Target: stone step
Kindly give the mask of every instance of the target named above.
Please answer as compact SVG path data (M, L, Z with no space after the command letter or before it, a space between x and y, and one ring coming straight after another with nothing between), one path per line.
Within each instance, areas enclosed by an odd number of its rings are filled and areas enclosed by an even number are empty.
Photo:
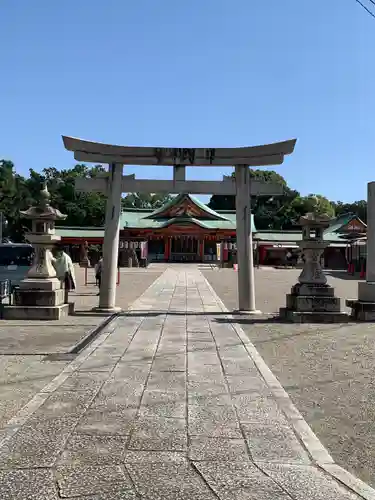
M375 302L366 302L358 300L346 300L346 306L351 308L351 316L354 320L361 321L375 321Z
M341 303L340 298L327 296L323 297L319 296L304 295L300 295L288 294L286 297L286 305L287 309L295 310L301 312L340 312L341 308L340 303Z
M290 309L286 307L284 308L280 308L279 313L281 319L289 322L296 323L346 323L351 320L350 316L344 312L335 312L313 311L298 311Z
M40 320L44 321L53 320L58 320L66 316L68 316L70 307L69 303L56 306L25 306L7 305L3 307L3 319L10 320Z

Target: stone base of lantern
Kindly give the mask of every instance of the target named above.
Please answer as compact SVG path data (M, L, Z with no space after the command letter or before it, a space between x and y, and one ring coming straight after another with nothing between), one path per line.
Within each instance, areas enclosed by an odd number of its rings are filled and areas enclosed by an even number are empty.
M41 321L59 320L69 315L70 314L69 310L70 304L64 304L57 306L4 306L3 318L9 320L43 320Z
M46 290L27 290L19 289L15 291L14 296L14 301L17 306L36 307L55 307L60 306L64 304L64 290L60 288L59 290L50 291Z
M342 323L349 321L349 316L345 313L341 311L341 303L340 298L335 297L334 292L334 288L326 284L301 284L299 283L292 287L291 293L286 296L286 308L280 308L279 314L281 319L295 323Z
M357 321L368 321L370 322L375 321L375 283L369 282L359 282L358 285L358 300L346 300L346 305L351 308L351 318Z
M55 278L40 278L42 279L34 278L27 278L22 280L19 285L19 289L28 291L39 290L52 291L56 291L61 290L61 283L59 279Z
M4 305L3 314L4 319L13 320L58 320L72 313L72 304L64 304L64 292L58 280L39 280L42 282L37 284L37 280L24 280L14 294L14 299L15 305ZM26 288L25 281L28 281L27 286L32 281L34 288ZM36 286L42 283L46 287L37 289ZM55 289L58 285L60 287Z

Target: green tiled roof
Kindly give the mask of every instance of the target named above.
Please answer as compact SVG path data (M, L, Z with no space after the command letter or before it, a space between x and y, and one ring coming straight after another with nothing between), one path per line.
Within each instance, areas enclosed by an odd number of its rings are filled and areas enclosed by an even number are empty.
M346 241L345 234L341 230L354 219L358 219L357 215L350 213L344 214L334 219L329 227L323 233L325 241L333 243L345 243ZM282 231L260 230L255 232L254 239L259 241L280 242L280 243L287 242L297 242L302 240L302 231Z
M341 242L341 243L345 242L345 232L342 232L342 229L354 219L359 219L357 215L352 213L346 213L348 214L343 214L332 221L332 223L324 232L324 238L326 241L337 242Z
M123 229L150 229L159 230L175 224L182 225L194 224L202 228L209 230L230 230L235 231L236 227L236 211L213 211L199 200L193 196L184 194L176 197L163 207L155 211L144 209L135 209L129 208L122 212L119 226ZM286 231L256 230L254 222L254 217L252 214L252 230L254 234L254 239L261 241L294 243L302 240L302 231L298 230ZM158 215L173 206L182 201L186 196L202 210L206 212L208 216L207 218L195 218L183 215L172 218L159 218ZM91 239L90 238L104 238L104 227L56 227L56 234L62 237ZM345 236L340 230L358 216L354 214L344 214L333 221L329 228L324 231L324 240L334 243L345 243Z
M254 239L259 241L280 242L280 243L287 242L294 243L302 240L302 231L280 231L260 230L255 232Z
M197 198L196 197L186 193L181 193L170 200L170 201L160 208L152 212L151 215L147 215L146 217L151 218L157 218L159 214L161 214L167 210L168 210L182 202L186 199L188 199L199 208L206 213L209 218L221 219L225 219L224 215L221 215L217 212L213 210L206 205Z
M344 214L334 219L331 224L324 232L324 234L335 233L348 224L349 222L358 217L354 214L353 214L347 213L349 214Z
M100 227L96 228L97 227L74 227L67 226L63 227L56 227L56 234L59 236L69 238L104 238L104 228Z
M121 216L121 227L132 229L161 229L174 224L185 224L189 223L194 224L209 230L218 230L222 229L231 230L236 230L236 215L235 211L215 211L211 209L194 196L185 194L182 194L175 197L169 202L161 208L154 211L149 210L131 209L125 209ZM158 215L161 214L172 207L183 201L187 196L193 204L194 204L203 211L207 213L207 217L195 218L186 216L174 217L173 219L167 218L159 218ZM252 214L252 231L255 232L254 216Z
M204 228L213 230L218 229L236 230L236 216L232 213L221 213L226 217L220 220L201 219L183 216L170 219L155 219L145 218L143 213L129 212L127 211L122 214L121 221L121 227L131 229L161 229L171 225L172 224L185 224L187 223L196 224ZM252 230L255 231L254 218L252 215Z
M212 230L219 229L236 230L236 215L231 212L222 212L223 218L220 220L201 219L183 216L181 217L175 217L171 219L155 219L145 218L144 213L129 212L127 211L122 213L121 222L121 227L132 229L160 229L175 224L187 223L196 224L204 228ZM252 229L255 233L254 217L252 215Z

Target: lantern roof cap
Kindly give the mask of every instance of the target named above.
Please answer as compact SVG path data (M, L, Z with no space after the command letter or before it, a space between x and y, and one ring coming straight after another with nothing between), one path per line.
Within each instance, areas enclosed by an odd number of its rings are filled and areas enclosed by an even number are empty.
M20 213L24 218L33 220L49 220L53 221L58 220L62 220L66 219L67 215L63 214L57 209L51 206L49 202L50 202L51 196L48 190L47 183L44 183L42 188L39 194L39 197L37 205L31 207L24 211L20 211Z
M332 219L331 218L328 214L318 214L315 212L309 212L305 215L300 217L299 222L300 226L321 227L329 227L330 223Z

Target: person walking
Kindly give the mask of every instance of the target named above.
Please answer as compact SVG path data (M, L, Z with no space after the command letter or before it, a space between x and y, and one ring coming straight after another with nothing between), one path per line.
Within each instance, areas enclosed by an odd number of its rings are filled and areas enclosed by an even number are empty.
M61 245L56 245L54 255L55 253L55 257L52 261L56 271L57 276L61 283L64 289L64 303L67 304L68 302L69 291L76 289L76 283L73 263L71 257L66 253Z
M96 282L99 288L99 291L97 295L100 295L101 279L102 275L103 261L103 257L101 256L99 260L95 266L95 274Z

